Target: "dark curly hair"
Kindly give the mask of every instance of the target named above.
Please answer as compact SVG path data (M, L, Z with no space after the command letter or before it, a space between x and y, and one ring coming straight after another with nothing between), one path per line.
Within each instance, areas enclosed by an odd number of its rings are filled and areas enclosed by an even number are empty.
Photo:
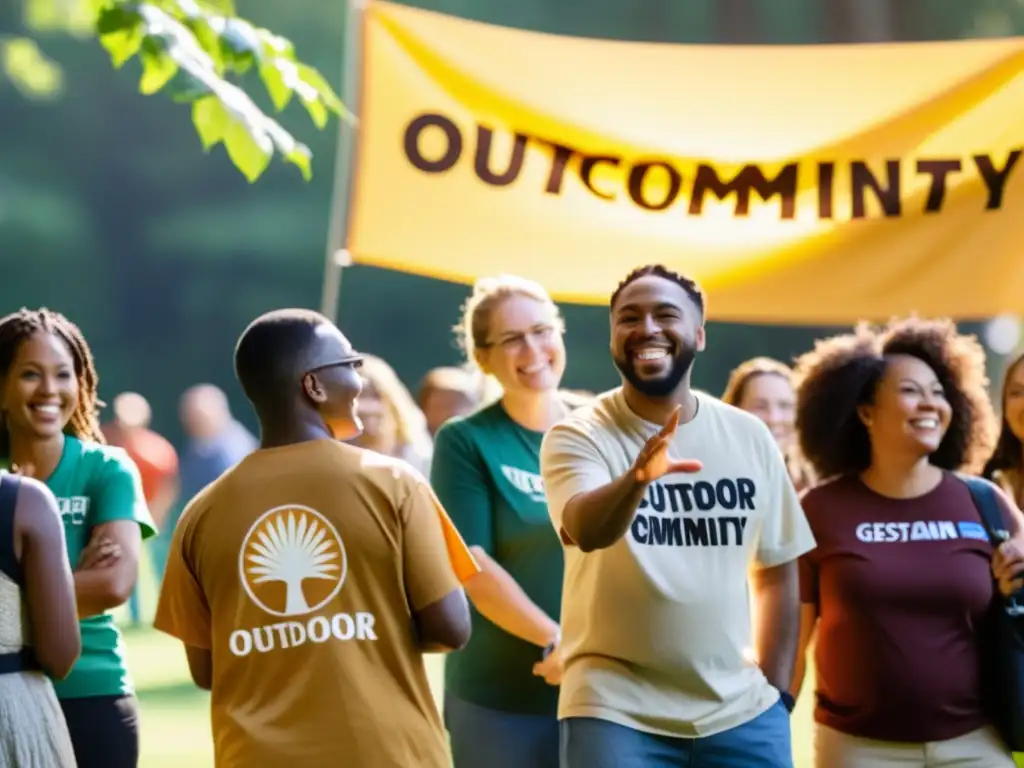
M702 318L706 311L706 301L704 293L698 284L693 280L660 264L651 264L634 269L620 282L610 298L609 307L612 310L621 292L630 284L643 277L652 276L661 278L679 285L686 293L698 308Z
M1007 420L1005 413L1006 394L1010 380L1018 366L1024 362L1024 353L1014 358L1005 369L1003 384L1000 394L1001 400L1001 424L999 434L994 451L986 464L982 473L984 477L991 479L995 471L1021 469L1021 458L1024 453L1021 440L1014 433Z
M863 323L852 332L816 342L815 349L798 358L795 371L797 395L796 425L802 453L822 479L861 472L870 466L871 450L869 434L858 414L858 406L872 402L891 355L912 356L924 362L936 373L952 411L951 423L937 450L930 457L931 464L947 470L977 471L987 457L995 440L995 417L988 394L984 351L976 337L960 334L951 320L928 320L912 317L893 321L880 330Z
M34 310L23 308L0 319L0 382L5 379L22 343L35 334L42 332L51 333L61 339L68 348L73 360L74 372L79 384L78 401L64 432L70 435L85 440L101 443L106 442L99 424L98 411L104 404L98 397L98 376L91 351L80 329L63 315L45 308ZM9 438L4 420L0 418L0 457L9 458Z

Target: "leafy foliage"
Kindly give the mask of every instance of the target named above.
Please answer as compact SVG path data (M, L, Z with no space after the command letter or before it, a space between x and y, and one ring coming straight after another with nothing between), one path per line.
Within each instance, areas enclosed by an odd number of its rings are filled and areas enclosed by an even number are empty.
M299 169L307 181L311 176L311 152L271 117L264 113L233 79L253 71L263 83L274 107L280 113L297 97L318 129L325 128L331 113L350 120L351 116L319 71L297 59L291 41L238 17L232 0L27 0L25 19L32 29L96 35L118 70L135 57L141 62L140 93L148 95L166 91L176 100L192 104L192 119L206 152L221 143L234 164L251 183L260 177L275 153ZM21 89L39 94L56 92L60 84L59 70L25 37L0 42L0 54L9 78Z
M0 72L4 73L11 84L25 95L32 98L49 100L59 95L62 87L62 72L56 64L42 53L35 41L27 37L18 37L0 36Z

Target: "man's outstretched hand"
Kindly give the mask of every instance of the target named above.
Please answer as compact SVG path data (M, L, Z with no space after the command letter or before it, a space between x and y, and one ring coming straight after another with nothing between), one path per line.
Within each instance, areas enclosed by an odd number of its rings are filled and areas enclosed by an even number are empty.
M668 454L672 441L679 424L682 407L678 406L663 428L649 439L635 461L633 467L634 474L637 482L643 484L651 483L668 474L684 472L696 472L702 470L702 462L692 459L674 459Z

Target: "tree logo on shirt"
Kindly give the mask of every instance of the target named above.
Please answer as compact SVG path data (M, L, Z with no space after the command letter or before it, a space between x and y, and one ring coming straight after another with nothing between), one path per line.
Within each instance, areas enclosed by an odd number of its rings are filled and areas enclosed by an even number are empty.
M244 538L239 559L240 576L245 591L254 602L269 614L284 617L302 616L319 610L337 595L345 579L347 568L347 560L343 542L334 525L320 513L310 508L298 505L286 505L269 510L258 518Z

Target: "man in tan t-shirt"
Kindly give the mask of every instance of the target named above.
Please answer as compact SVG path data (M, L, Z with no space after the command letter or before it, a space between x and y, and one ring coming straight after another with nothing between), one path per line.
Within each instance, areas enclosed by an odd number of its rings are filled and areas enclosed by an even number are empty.
M154 626L184 642L194 682L212 693L212 724L217 768L448 768L450 759L444 731L425 673L422 652L444 652L463 647L470 635L470 613L460 582L476 572L476 566L424 479L404 462L344 444L360 430L355 402L360 390L359 357L335 326L316 312L283 310L259 317L242 335L235 352L236 374L261 423L261 447L191 500L175 532Z
M776 442L760 419L689 387L690 369L704 342L703 294L693 282L658 265L629 274L611 299L612 355L625 383L549 430L542 445L541 465L550 516L567 544L562 614L562 648L565 667L559 699L564 768L622 768L626 766L677 765L693 768L792 768L788 694L798 638L799 620L796 560L815 544ZM750 592L758 608L758 629L751 632Z

